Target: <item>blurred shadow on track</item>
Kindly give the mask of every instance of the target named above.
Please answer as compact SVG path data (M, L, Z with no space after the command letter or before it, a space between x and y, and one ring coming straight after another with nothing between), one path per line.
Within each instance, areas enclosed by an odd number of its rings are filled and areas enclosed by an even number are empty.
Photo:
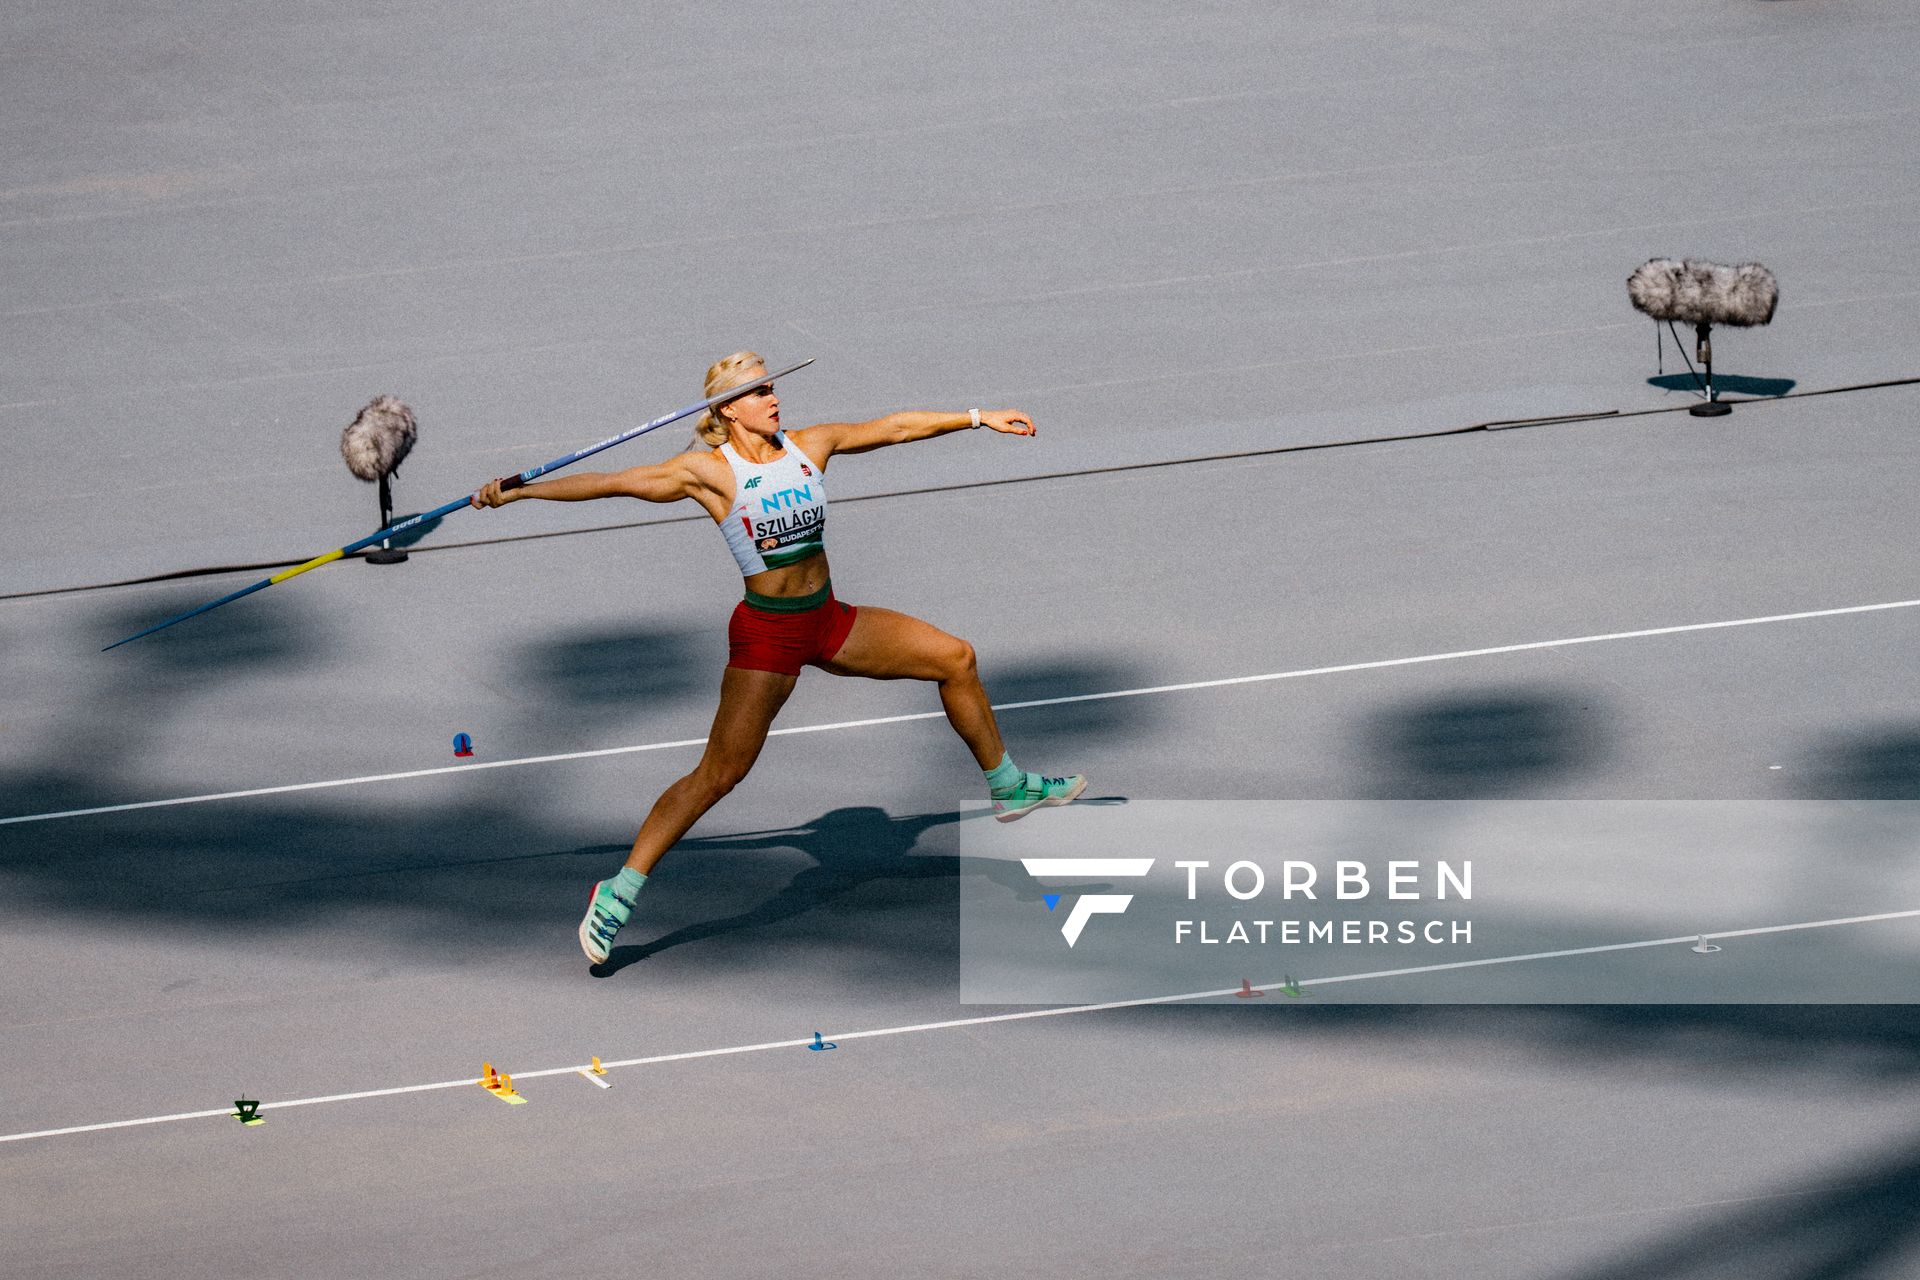
M201 585L191 585L149 597L147 603L106 608L90 615L71 637L77 654L68 707L50 731L40 758L58 762L0 777L0 814L10 815L102 806L128 800L120 780L149 748L151 730L179 712L189 699L218 693L228 681L296 676L325 650L325 631L314 610L295 596L264 605L256 599L243 600L105 653L96 650L204 603L219 593Z
M403 531L387 540L395 549L404 549L418 544L437 530L446 517L437 517ZM416 512L393 516L393 522L398 523L421 513Z
M1461 1007L1293 1007L1289 1019L1302 1029L1369 1035L1387 1031L1435 1040L1446 1037L1492 1044L1521 1043L1577 1066L1602 1062L1642 1062L1725 1075L1809 1072L1875 1082L1920 1079L1920 1008L1906 1005L1556 1005ZM1459 799L1557 794L1605 759L1611 749L1607 705L1590 692L1521 687L1481 690L1412 702L1372 717L1361 726L1362 795L1369 798ZM1828 752L1828 766L1809 784L1817 798L1920 797L1920 731L1893 730L1842 745Z
M1890 1269L1913 1261L1913 1245L1920 1235L1920 1140L1911 1137L1868 1162L1828 1174L1810 1173L1807 1180L1824 1184L1805 1190L1789 1188L1705 1222L1695 1222L1669 1233L1666 1239L1640 1245L1610 1261L1566 1275L1563 1280L1709 1280L1737 1277L1741 1280L1837 1280L1912 1273Z
M1814 766L1799 790L1809 798L1920 800L1920 726L1899 726L1829 743L1813 753Z
M1362 726L1363 751L1372 758L1366 796L1387 799L1461 799L1519 795L1591 768L1605 755L1604 710L1598 697L1578 691L1508 688L1484 690L1421 700L1374 715Z
M298 945L329 952L419 946L450 953L568 952L584 891L631 834L573 831L533 775L464 774L405 804L320 791L128 811L0 828L0 891L12 913L88 919L104 927L176 929L221 945ZM828 926L783 933L785 946L818 944L818 963L851 971L912 968L905 980L935 987L952 982L958 842L922 839L959 821L952 810L894 818L875 808L836 810L781 837L720 835L686 841L649 900L647 918L668 935L647 952L830 908ZM187 713L195 697L229 696L247 682L310 670L332 652L309 611L287 599L251 610L245 601L101 656L77 683L71 708L35 765L0 773L0 815L42 813L138 801L122 781L162 726ZM561 635L523 650L509 668L523 686L571 717L621 714L631 704L709 693L725 653L707 653L713 637L675 631L602 629ZM137 609L109 609L78 628L82 644L98 632L116 640L205 599L198 591ZM830 910L836 899L879 881L901 886L843 912ZM713 963L748 968L770 961L758 945L713 957ZM804 853L816 864L796 876L775 849ZM1014 870L1007 887L1037 900L1040 888ZM1045 735L1049 711L1037 710L1021 743ZM1131 716L1081 717L1120 732ZM1078 671L1098 688L1109 676L1097 667ZM694 858L698 850L747 856Z
M89 929L160 930L222 946L295 948L306 954L363 954L386 965L412 949L441 955L537 955L584 966L572 937L589 887L629 848L625 843L564 841L532 784L493 778L462 783L461 793L430 805L355 807L283 796L165 808L0 829L0 893L11 916L86 919ZM752 974L772 965L809 965L859 983L884 978L891 986L950 992L958 959L953 925L960 874L988 874L1016 898L1038 902L1042 889L1015 865L959 857L956 829L963 816L989 821L984 805L975 813L929 812L895 818L872 806L838 809L789 830L694 838L675 848L671 872L648 890L636 931L665 928L666 935L645 946L618 947L600 977L673 946L740 935L745 945L699 952L699 967ZM24 812L43 795L43 780L0 776L0 812ZM794 850L814 863L793 873Z
M816 865L802 870L770 898L734 916L688 924L646 944L615 947L607 962L589 970L597 977L609 977L629 965L674 947L792 919L863 887L885 880L953 879L964 873L986 875L1022 901L1038 901L1044 890L1017 865L991 860L915 852L923 834L970 817L985 818L985 809L972 816L950 811L893 817L875 806L837 808L799 827L754 838L734 836L682 840L675 853L700 848L738 850L793 848L811 858Z
M577 630L524 646L512 664L512 684L531 693L539 706L551 706L556 720L575 726L584 716L610 720L644 711L657 714L664 705L699 697L717 697L721 669L726 660L724 636L718 632L645 627Z
M86 673L90 679L167 682L180 688L150 689L151 697L193 691L193 686L210 684L258 668L288 673L323 651L313 608L303 600L283 598L270 602L248 598L98 656L101 661ZM92 616L88 628L109 644L206 602L217 592L201 587L167 593L167 602L104 610Z
M519 952L569 954L585 891L632 833L574 832L555 819L538 780L504 771L452 788L432 804L349 803L304 793L0 828L0 865L9 912L87 919L89 928L166 925L218 943L300 945L340 952L366 943L489 956ZM950 996L958 960L952 919L961 874L1007 875L1006 867L963 865L953 811L890 816L874 808L838 809L790 831L687 840L645 910L667 932L650 944L618 949L611 969L689 942L733 937L752 945L697 949L698 964L748 973L798 959L844 979ZM1911 1006L1592 1006L1425 1008L1288 1006L1290 1034L1416 1037L1441 1053L1468 1048L1561 1056L1572 1071L1597 1060L1644 1064L1647 1070L1904 1084L1920 1078L1920 1011ZM186 694L219 692L224 681L297 671L312 663L326 633L294 600L251 611L245 601L102 656L84 675L49 765L0 777L0 813L19 814L127 801L121 767L146 746L142 724L179 713ZM1605 706L1578 691L1511 687L1416 702L1371 719L1372 795L1445 798L1556 791L1602 756ZM1904 726L1864 734L1831 748L1813 786L1826 797L1913 796L1920 781L1920 731ZM1059 715L1089 713L1074 731L1123 733L1137 721L1126 701L1031 709L1007 717L1015 745L1046 737ZM1075 673L1104 687L1151 681L1095 663L1003 672L995 696L1075 693ZM649 638L588 636L586 675L572 676L580 698L619 697L620 663ZM1195 1036L1276 1033L1283 1024L1198 1009L1141 1012L1157 1024L1190 1024ZM82 634L125 635L199 601L198 597L90 620ZM1017 871L1002 884L1019 900L1036 900L1040 888ZM796 850L814 863L794 873L773 851ZM692 858L742 848L760 856Z
M1783 1079L1819 1089L1907 1088L1920 1079L1920 1019L1909 1005L1561 1005L1405 1006L1317 1005L1307 1001L1239 1001L1226 996L1216 1004L1174 1005L1115 1011L1102 1017L1139 1024L1142 1035L1169 1035L1199 1045L1210 1039L1277 1036L1410 1042L1445 1059L1524 1056L1563 1064L1570 1075L1593 1071L1614 1079L1624 1069L1718 1082L1728 1087L1775 1086ZM1244 1016L1222 1016L1227 1007L1243 1010Z
M352 916L354 929L404 938L425 916L438 915L454 939L499 946L525 945L530 932L547 927L556 941L584 876L573 855L624 852L626 845L574 847L556 832L528 779L453 782L450 797L430 806L343 803L301 793L125 812L0 828L0 864L8 907L184 927L219 941L271 932L298 935ZM73 683L73 701L37 767L0 774L0 814L17 815L104 806L136 800L121 781L164 723L185 713L192 699L224 695L248 681L298 675L334 651L325 632L296 594L267 603L247 599L91 659ZM189 589L137 606L102 609L77 629L81 637L128 635L205 600L205 589ZM593 673L576 700L587 702L602 692L602 672ZM604 658L606 637L590 637L588 651ZM271 889L271 911L248 897ZM638 644L669 643L648 636L624 638ZM316 944L336 948L348 943L328 936ZM368 906L389 914L369 918Z
M1104 699L1039 707L1009 709L997 713L1008 747L1023 768L1056 773L1082 770L1061 752L1084 757L1096 740L1149 731L1157 722L1160 706L1154 699L1133 697ZM981 678L992 702L998 705L1141 687L1156 683L1150 673L1116 658L1089 654L1077 656L1065 655L1038 662L982 662ZM1040 761L1042 755L1061 756L1057 761Z
M403 810L275 797L160 808L0 828L0 867L10 908L78 915L135 928L148 924L180 926L218 942L230 935L310 931L336 916L353 916L355 929L387 933L389 926L364 908L391 909L391 934L401 938L425 916L439 917L446 928L503 946L525 945L528 928L555 930L568 913L585 874L575 857L625 852L626 844L567 845L542 824L536 798L493 781L464 786L462 794L430 806L410 805ZM0 807L17 814L45 801L47 776L0 776Z

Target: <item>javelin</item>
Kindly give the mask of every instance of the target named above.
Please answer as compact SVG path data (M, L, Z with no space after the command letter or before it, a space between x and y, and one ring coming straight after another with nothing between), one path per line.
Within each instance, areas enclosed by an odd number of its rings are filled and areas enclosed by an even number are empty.
M472 494L431 510L403 519L379 531L144 630L104 648L104 652L336 560L394 534L469 505ZM502 492L521 487L539 477L658 428L705 410L807 366L814 361L810 358L777 372L737 386L643 425L563 457L504 479Z

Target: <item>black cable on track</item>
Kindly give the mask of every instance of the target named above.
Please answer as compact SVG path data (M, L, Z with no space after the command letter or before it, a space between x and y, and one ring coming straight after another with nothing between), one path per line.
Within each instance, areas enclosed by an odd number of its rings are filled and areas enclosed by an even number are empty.
M1618 420L1688 411L1690 406L1682 405L1627 411L1613 410L1483 422L1466 426L1350 440L1311 443L986 480L961 482L833 499L836 505L936 494L1206 463L1449 437L1485 431L1508 430L1600 420ZM0 595L0 601L19 600L218 575L291 567L306 562L300 558L179 570L131 579ZM581 528L407 547L408 554L414 555L701 521L711 523L703 513ZM1722 403L1750 405L1920 384L1920 377L1907 377L1760 397L1722 398ZM362 559L366 552L357 552L345 559Z

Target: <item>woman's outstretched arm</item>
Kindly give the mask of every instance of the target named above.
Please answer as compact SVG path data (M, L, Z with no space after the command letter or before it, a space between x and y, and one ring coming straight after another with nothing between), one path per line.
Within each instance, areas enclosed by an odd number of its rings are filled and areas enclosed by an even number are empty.
M920 440L974 427L972 411L957 412L905 411L858 423L829 423L800 430L792 433L803 449L823 464L833 453L860 453L895 444ZM1022 435L1038 434L1029 416L1020 410L979 410L979 425L999 432Z
M698 481L684 454L663 462L629 469L618 473L586 472L534 482L511 490L501 491L502 480L492 480L473 496L472 503L475 507L497 507L526 497L560 501L581 501L607 497L630 497L652 502L667 503L691 496Z

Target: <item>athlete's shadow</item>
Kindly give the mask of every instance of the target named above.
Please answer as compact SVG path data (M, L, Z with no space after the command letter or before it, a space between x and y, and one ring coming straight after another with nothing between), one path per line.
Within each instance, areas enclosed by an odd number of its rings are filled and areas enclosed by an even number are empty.
M609 977L632 964L673 947L792 919L861 887L882 880L913 881L952 878L965 874L985 875L1021 901L1039 901L1045 890L1016 863L913 852L925 832L967 819L986 820L987 811L925 813L894 817L874 805L835 809L807 824L762 835L704 837L680 842L675 851L703 848L718 850L798 849L817 864L801 871L769 899L750 909L729 917L686 925L645 944L616 946L605 963L590 967L594 977Z

